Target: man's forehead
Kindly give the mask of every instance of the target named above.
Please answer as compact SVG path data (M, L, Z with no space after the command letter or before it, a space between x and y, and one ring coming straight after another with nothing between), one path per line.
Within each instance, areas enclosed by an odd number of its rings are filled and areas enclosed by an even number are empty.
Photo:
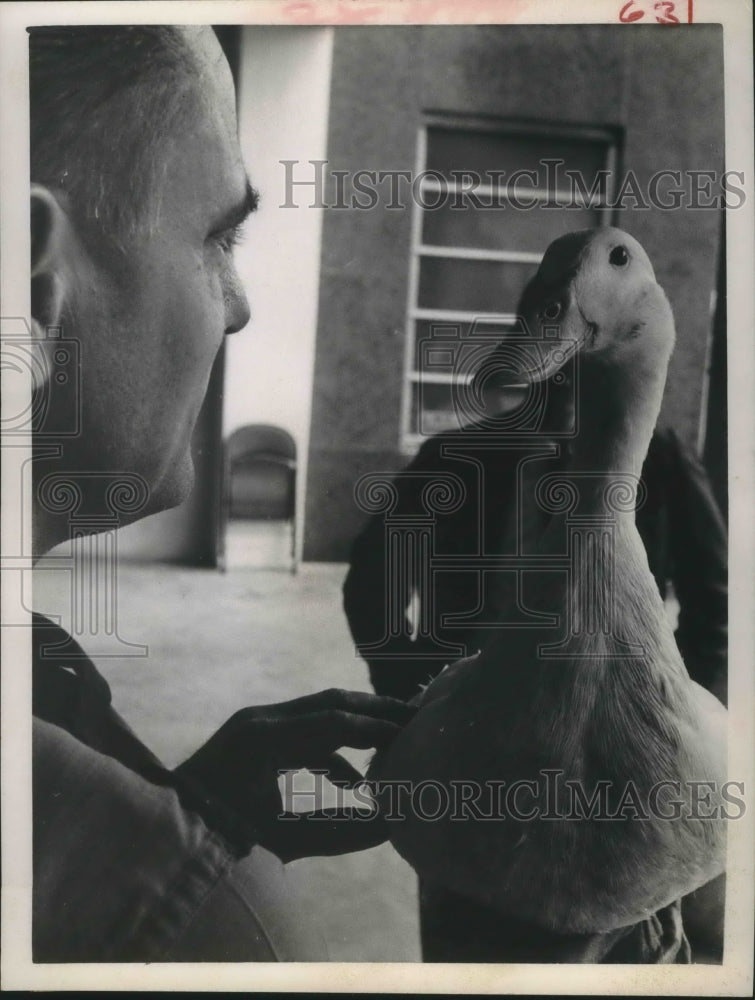
M163 194L161 201L164 211L176 218L183 217L189 222L217 230L231 228L241 221L253 204L249 194L249 183L236 138L215 123L205 121L201 126L187 132L179 138L173 147L163 175Z
M213 29L207 26L180 26L176 29L181 36L187 48L202 66L214 68L219 67L222 63L227 69L227 63L221 46Z
M235 91L231 71L224 53L215 33L211 28L204 26L188 26L179 28L190 57L191 71L195 78L199 89L210 101L217 102L225 109L235 108Z
M249 184L238 141L235 91L228 63L212 29L204 27L184 27L180 30L187 47L187 71L190 75L192 96L190 103L191 124L189 128L183 127L173 139L169 166L165 174L164 198L169 202L175 199L188 216L207 215L220 221L249 202Z

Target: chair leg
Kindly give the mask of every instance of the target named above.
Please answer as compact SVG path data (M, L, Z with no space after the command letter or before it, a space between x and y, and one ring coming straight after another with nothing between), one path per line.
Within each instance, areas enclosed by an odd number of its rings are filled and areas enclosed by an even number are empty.
M291 573L292 575L297 573L296 547L296 513L294 512L291 521Z

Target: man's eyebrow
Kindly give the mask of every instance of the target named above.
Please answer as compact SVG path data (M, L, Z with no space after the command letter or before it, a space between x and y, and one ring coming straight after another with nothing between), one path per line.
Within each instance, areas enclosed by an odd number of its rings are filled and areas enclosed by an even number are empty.
M230 209L216 221L212 231L219 232L241 225L247 217L257 209L259 201L259 194L252 186L247 177L245 185L244 195L241 201Z

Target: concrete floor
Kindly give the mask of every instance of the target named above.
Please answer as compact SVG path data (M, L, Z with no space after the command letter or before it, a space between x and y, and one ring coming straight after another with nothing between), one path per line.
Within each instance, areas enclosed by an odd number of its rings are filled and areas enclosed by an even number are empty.
M296 576L283 569L244 568L244 551L233 552L229 572L121 563L118 570L118 633L123 640L148 645L147 657L92 657L112 686L114 704L150 748L170 767L184 759L241 706L282 701L333 686L370 691L365 666L355 655L341 608L340 590L346 568L340 565L304 564ZM420 961L415 875L387 843L371 850L335 858L302 859L287 866L287 874L302 899L302 918L318 924L333 961ZM34 573L34 609L44 614L61 616L61 625L70 629L70 575L41 565ZM365 762L367 753L353 750L348 756L357 766Z

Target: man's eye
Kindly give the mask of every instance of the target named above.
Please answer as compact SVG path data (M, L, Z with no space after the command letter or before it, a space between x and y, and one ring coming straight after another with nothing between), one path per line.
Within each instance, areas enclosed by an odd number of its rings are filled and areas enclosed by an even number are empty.
M231 229L215 234L211 238L219 247L225 253L231 254L233 250L243 240L243 225L239 224Z

